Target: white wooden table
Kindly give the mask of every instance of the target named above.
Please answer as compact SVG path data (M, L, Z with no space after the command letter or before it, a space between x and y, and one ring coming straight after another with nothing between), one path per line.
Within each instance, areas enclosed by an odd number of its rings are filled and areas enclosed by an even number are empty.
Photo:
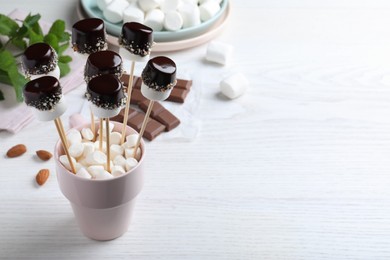
M52 150L57 137L53 124L35 122L16 135L0 132L1 175L0 188L0 259L117 259L390 259L390 2L385 0L327 1L284 0L272 1L232 0L233 9L228 28L218 39L235 46L234 63L229 67L210 66L203 61L206 46L170 54L184 69L211 73L216 78L205 78L205 74L194 75L204 83L193 86L204 89L200 111L202 127L198 137L192 142L155 141L148 144L147 177L145 186L137 201L136 212L129 231L121 238L108 242L98 242L87 239L78 230L70 206L59 190L54 171L54 162L42 163L34 159L34 151L40 149ZM8 13L16 7L41 13L45 20L65 19L70 25L75 21L74 10L76 1L30 1L14 0L1 3L0 13ZM252 83L246 95L234 101L221 100L219 106L209 107L210 100L219 98L217 84L221 76L234 71L242 71ZM30 151L22 157L13 160L4 158L6 150L17 143L25 143ZM34 182L35 172L44 167L51 168L52 174L45 186L38 188ZM222 111L232 105L242 106L243 112L221 116L215 111ZM77 90L67 95L69 100L80 101L82 91ZM73 110L81 109L76 105Z

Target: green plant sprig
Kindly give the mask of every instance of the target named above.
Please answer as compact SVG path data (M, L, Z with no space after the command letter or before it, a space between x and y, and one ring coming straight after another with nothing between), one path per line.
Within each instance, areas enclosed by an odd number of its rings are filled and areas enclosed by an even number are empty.
M69 56L63 54L70 44L70 34L65 31L65 22L62 20L56 20L52 25L47 34L43 34L42 29L39 24L39 21L41 17L39 14L33 15L29 14L23 21L19 21L21 25L6 15L0 14L0 35L7 36L7 40L4 42L0 42L0 82L4 83L8 85L12 85L16 93L16 97L19 102L23 101L22 92L23 87L27 81L24 76L18 71L19 62L17 59L29 45L40 42L44 42L52 46L58 54L58 65L60 69L60 77L64 76L70 72L69 62L73 59ZM20 53L14 54L9 50L10 45L11 45L22 51ZM4 94L0 91L0 100L4 99Z

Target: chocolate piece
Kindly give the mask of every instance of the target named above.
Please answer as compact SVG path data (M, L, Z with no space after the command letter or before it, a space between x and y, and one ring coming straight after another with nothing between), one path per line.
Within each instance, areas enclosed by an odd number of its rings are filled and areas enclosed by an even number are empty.
M192 84L192 80L189 80L177 79L177 84L176 82L175 88L181 89L188 90L191 88Z
M118 122L123 123L125 110L126 109L122 109L120 113L114 117L110 118L110 120ZM129 108L128 115L128 119L134 116L138 113L139 113L139 112L131 108Z
M72 42L73 50L80 53L85 54L83 53L90 54L104 49L107 47L106 40L105 26L103 20L96 18L88 18L79 21L74 24L72 28Z
M121 78L119 79L122 81L123 85L127 87L128 86L129 78L129 74L122 74ZM133 76L133 89L135 86L135 84L141 79L137 76Z
M112 51L107 50L105 51L101 51L93 53L89 55L85 66L84 73L84 78L87 83L94 77L105 74L113 74L119 77L121 76L123 71L122 66L122 59L119 54Z
M163 56L159 56L149 60L142 73L142 79L144 84L156 91L164 92L174 87L176 83L176 64L172 60L167 57Z
M34 107L39 110L43 111L52 110L60 100L62 96L62 89L60 85L58 80L54 77L50 76L44 76L26 83L23 90L24 100L27 105Z
M131 22L123 24L121 34L118 40L119 41L119 45L127 49L131 53L143 57L149 55L153 44L153 31L151 28L139 23L135 22Z
M151 118L149 118L149 119L146 126L145 131L143 136L147 139L151 141L152 140L165 130L165 126L155 120ZM133 128L137 131L140 132L145 115L146 114L138 112L135 116L130 117L128 120L128 125Z
M141 89L142 82L142 78L138 77L136 82L134 82L133 88L137 89Z
M180 120L172 114L172 113L165 109L165 110L159 113L154 117L153 118L157 121L161 123L166 126L165 130L168 131L172 130L180 124Z
M130 104L138 105L139 103L144 101L147 100L142 94L140 90L138 89L133 89L131 95L131 99Z
M155 118L155 116L159 114L161 112L165 110L167 110L158 102L154 102L151 113L150 114L151 117ZM141 101L143 102L138 103L138 105L142 111L146 112L148 108L150 101L146 99L147 100Z
M178 89L174 88L171 93L169 97L165 100L178 103L184 103L185 99L189 92L188 90Z
M87 99L97 106L104 109L113 109L124 106L126 102L126 98L123 91L122 85L118 78L114 75L110 74L100 75L95 77L91 79L87 85L87 90L86 95Z
M22 62L24 71L27 75L46 74L52 71L56 68L58 59L55 50L49 45L45 43L35 43L27 48L24 52L22 56Z

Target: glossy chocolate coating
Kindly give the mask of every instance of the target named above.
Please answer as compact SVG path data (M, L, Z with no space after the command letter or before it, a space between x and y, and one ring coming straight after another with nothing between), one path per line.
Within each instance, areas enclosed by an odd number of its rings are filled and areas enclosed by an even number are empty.
M123 89L122 84L119 79L115 75L109 74L100 75L95 77L91 79L87 85L87 90L86 95L87 99L97 106L104 109L114 109L122 106L125 104L126 100Z
M62 89L59 82L57 78L50 76L44 76L31 81L25 84L23 91L24 99L25 103L29 106L33 106L39 110L50 110L60 101L62 94Z
M153 89L157 91L165 91L169 89L173 88L176 83L176 64L172 60L167 57L163 56L159 56L149 60L142 73L142 79L144 84Z
M99 75L108 74L113 74L119 77L122 75L122 59L119 54L115 52L106 50L108 51L100 51L89 55L85 67L84 74L84 78L87 83L94 77Z
M133 54L142 56L143 57L150 54L150 51L153 44L153 31L151 28L139 23L135 22L131 22L123 24L121 34L119 38L119 45L124 47Z
M74 24L72 28L72 44L74 51L81 53L85 53L90 54L102 50L106 47L106 39L105 26L103 20L96 18L89 18L78 21Z
M54 49L49 45L45 43L35 43L27 48L24 52L22 56L22 62L24 71L28 75L45 74L49 72L54 70L57 64L57 55Z

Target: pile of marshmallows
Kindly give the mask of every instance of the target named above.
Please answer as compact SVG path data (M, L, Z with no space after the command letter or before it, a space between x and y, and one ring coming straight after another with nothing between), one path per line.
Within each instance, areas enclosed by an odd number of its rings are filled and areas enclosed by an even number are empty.
M130 22L136 22L141 23L151 28L155 31L176 31L185 28L189 28L198 25L202 22L207 21L217 14L221 7L220 4L223 0L97 0L98 7L102 10L104 18L111 23Z
M110 157L111 173L106 169L107 165L106 144L107 143L103 142L103 150L99 151L99 141L93 142L94 134L90 128L84 128L80 131L72 128L67 134L67 138L69 145L69 152L76 172L76 176L89 179L108 179L120 176L135 167L138 163L137 159L141 158L141 153L140 149L137 150L136 159L132 157L136 143L138 138L138 134L131 134L126 137L126 141L120 146L121 137L121 133L112 131L114 127L114 124L110 123L109 127L110 133ZM71 171L71 167L66 155L62 155L58 158L64 167ZM106 132L104 124L103 129L103 136L105 137Z

